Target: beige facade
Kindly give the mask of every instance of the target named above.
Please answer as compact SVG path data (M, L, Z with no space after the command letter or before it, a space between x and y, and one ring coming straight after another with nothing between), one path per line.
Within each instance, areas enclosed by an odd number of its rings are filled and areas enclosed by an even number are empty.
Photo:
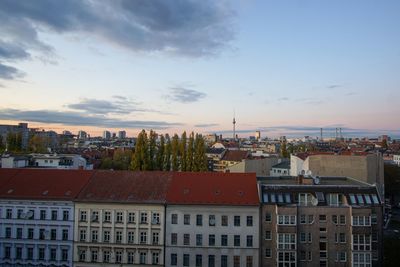
M142 204L92 203L87 203L77 202L75 206L76 211L75 216L74 247L74 266L120 266L130 266L133 264L136 266L159 266L163 265L164 251L164 215L165 209L164 205L157 204L151 205Z
M273 165L277 164L279 160L277 157L269 157L271 158L253 159L246 159L238 163L231 165L225 166L226 170L228 170L233 173L252 173L250 172L256 173L257 178L258 177L264 177L269 176Z

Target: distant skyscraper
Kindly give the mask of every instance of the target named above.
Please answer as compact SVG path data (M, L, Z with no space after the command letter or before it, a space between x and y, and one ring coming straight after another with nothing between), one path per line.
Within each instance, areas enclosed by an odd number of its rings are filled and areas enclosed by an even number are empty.
M123 131L119 131L118 134L118 138L121 139L125 139L126 137L126 131L122 130Z
M260 140L261 139L261 135L260 131L256 131L255 134L255 138L256 140Z
M103 139L109 140L110 138L111 140L111 132L106 130L104 131L103 132Z
M78 139L86 139L88 135L87 134L85 131L81 130L78 132Z
M235 117L235 113L234 111L233 122L233 139L236 140L236 135L235 128L236 122Z

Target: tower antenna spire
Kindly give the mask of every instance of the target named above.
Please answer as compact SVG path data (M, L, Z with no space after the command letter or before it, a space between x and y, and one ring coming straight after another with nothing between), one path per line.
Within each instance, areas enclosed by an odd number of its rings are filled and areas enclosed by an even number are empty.
M236 123L235 114L235 110L234 108L233 115L233 119L232 124L233 122L233 140L236 140L236 132L235 129L236 131L235 127Z

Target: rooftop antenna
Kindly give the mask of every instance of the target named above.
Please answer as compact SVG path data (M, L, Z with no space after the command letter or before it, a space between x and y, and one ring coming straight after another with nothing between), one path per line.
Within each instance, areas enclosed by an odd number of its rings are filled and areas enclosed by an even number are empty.
M320 141L323 141L323 128L320 128Z
M234 108L233 120L232 124L233 122L233 140L236 140L235 123L236 124L235 114L235 110Z

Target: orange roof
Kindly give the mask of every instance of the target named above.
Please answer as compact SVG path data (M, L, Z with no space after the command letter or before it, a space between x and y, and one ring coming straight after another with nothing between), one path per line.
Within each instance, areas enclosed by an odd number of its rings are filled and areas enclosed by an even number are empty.
M255 173L228 173L206 172L197 173L193 172L177 172L173 174L173 178L167 196L167 204L201 204L224 205L259 205L259 201L258 194L256 177Z
M141 203L165 203L168 187L171 180L172 172L146 171L148 172L118 171L106 171L98 170L93 176L90 181L77 198L77 201L102 202L118 202Z
M87 183L94 172L93 171L75 170L40 169L17 169L15 174L0 188L0 197L3 198L16 199L14 198L23 199L34 199L57 200L73 200L81 190ZM3 174L3 170L0 171L1 177Z
M239 162L245 159L249 156L249 151L237 150L227 150L223 157L222 156L222 160L229 161L234 161Z

